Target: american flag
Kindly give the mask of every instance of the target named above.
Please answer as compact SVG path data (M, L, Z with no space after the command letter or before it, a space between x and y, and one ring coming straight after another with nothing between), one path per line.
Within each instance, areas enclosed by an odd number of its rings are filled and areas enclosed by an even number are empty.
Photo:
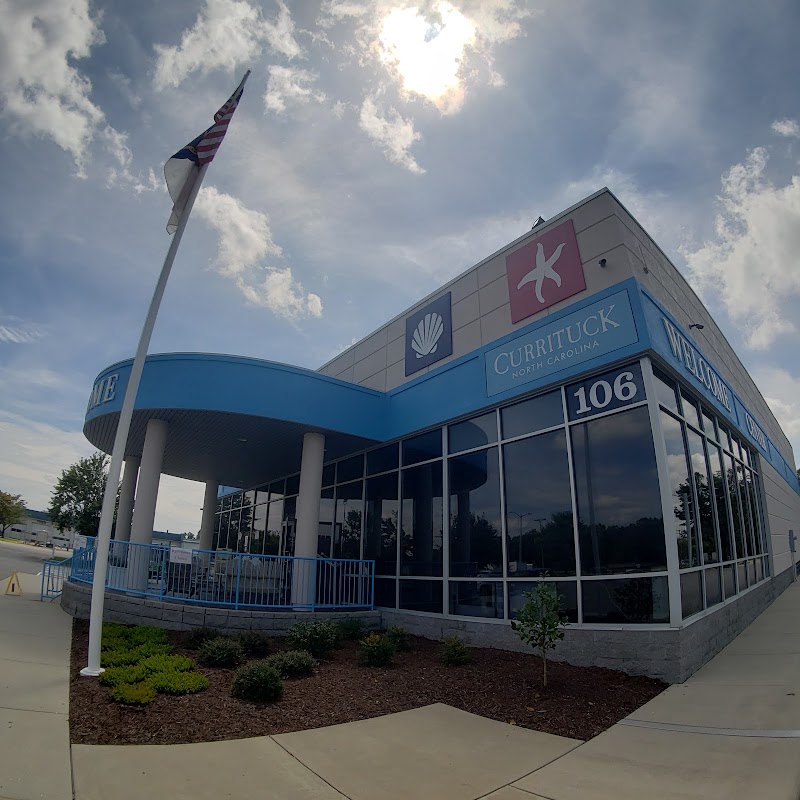
M199 174L199 169L212 161L218 150L227 131L230 121L242 95L245 83L250 74L249 69L233 94L214 116L214 124L170 158L165 164L164 171L168 190L174 204L166 230L171 234L176 230L190 194Z

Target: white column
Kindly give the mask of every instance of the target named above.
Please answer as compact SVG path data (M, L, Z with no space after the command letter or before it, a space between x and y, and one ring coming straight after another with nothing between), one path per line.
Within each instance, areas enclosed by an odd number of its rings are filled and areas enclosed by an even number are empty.
M150 419L147 425L137 488L130 541L151 545L160 477L168 427L166 422L156 419Z
M116 521L115 540L120 541L126 541L130 540L135 493L141 459L137 456L130 456L125 459L125 468L120 490L119 501Z
M201 550L209 550L212 548L214 527L216 515L218 486L217 481L207 481L205 485L205 491L203 505L202 519L199 537L198 548Z
M316 559L321 490L325 443L324 435L314 432L307 432L304 436L301 463L300 481L296 512L295 558ZM308 561L294 561L292 602L296 605L309 605L313 603L316 590L315 565Z

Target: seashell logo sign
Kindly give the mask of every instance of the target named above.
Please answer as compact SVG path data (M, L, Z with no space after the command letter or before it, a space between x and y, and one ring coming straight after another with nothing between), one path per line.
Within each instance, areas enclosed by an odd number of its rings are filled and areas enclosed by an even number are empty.
M452 354L451 294L448 292L413 314L406 319L405 375L408 376Z

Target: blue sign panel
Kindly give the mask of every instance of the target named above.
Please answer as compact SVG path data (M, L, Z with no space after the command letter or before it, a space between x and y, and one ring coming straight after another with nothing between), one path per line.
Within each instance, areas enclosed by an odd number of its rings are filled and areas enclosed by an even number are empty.
M556 322L542 325L485 353L485 365L487 394L491 396L562 371L634 343L639 339L627 291L621 291L562 318Z
M422 309L409 316L406 320L405 359L405 375L410 376L423 368L431 365L452 354L451 292L449 292L430 303Z
M638 362L624 367L619 367L602 374L596 375L566 387L566 395L569 419L573 421L579 421L603 413L646 400L646 396L640 364Z

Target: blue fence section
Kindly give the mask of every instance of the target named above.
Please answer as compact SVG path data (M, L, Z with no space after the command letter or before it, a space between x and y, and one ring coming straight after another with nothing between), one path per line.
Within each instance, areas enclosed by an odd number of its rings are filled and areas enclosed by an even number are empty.
M374 561L346 559L315 559L202 550L190 550L112 540L109 549L106 589L160 599L173 599L185 603L243 608L290 609L372 609L374 605ZM91 584L94 575L95 549L89 548L76 551L71 560L71 580Z
M53 599L59 597L62 592L63 580L70 576L72 567L72 557L62 560L47 560L42 563L42 581L41 586L40 599Z

